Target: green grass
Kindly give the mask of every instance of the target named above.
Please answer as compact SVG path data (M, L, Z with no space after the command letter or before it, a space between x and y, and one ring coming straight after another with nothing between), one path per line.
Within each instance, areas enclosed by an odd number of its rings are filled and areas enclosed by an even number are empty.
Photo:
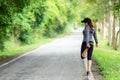
M6 46L8 46L7 49L6 49L2 52L0 52L0 57L8 57L17 55L22 54L26 52L34 49L42 45L43 44L47 43L53 40L54 39L45 38L43 39L42 39L33 44L29 45L20 45L20 44L16 42L15 44L15 42L11 42L10 40L10 42L6 42Z
M60 34L56 36L53 38L43 38L39 40L40 39L35 39L34 43L35 42L34 44L26 45L21 45L20 42L19 42L15 40L13 39L15 38L11 38L9 41L5 42L5 47L7 48L3 51L1 52L0 50L0 58L6 58L7 57L19 55L34 49L44 44L54 40L54 39L64 37L62 36L69 35L71 32L71 30L67 30L62 34Z
M115 51L112 47L108 46L107 45L107 40L101 40L99 43L99 47L97 48L95 48L94 53L94 59L98 62L99 66L100 69L102 74L104 75L105 79L106 80L120 80L120 51L118 50L119 51Z

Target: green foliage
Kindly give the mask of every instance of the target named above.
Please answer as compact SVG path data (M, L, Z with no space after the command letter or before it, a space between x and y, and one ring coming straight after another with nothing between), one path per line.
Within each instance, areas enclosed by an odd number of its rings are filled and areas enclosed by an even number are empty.
M66 26L69 24L76 23L80 23L82 18L86 17L90 17L95 20L95 19L102 20L103 16L103 14L108 12L109 10L113 10L116 16L120 16L119 13L120 4L119 0L113 0L115 1L109 0L89 0L85 1L81 0L0 0L0 31L1 31L0 35L1 39L0 42L1 46L0 49L4 49L4 42L10 38L10 36L14 36L17 40L21 42L21 43L30 44L34 42L34 39L39 38L39 39L43 37L53 37L57 35L58 34L64 33L65 29L66 31ZM110 6L108 2L110 1L115 5Z
M6 47L4 47L4 43L7 39L8 41L8 39L11 35L11 31L13 26L12 19L12 18L14 14L14 13L21 12L24 6L25 8L26 4L26 1L29 1L27 0L18 0L20 1L16 0L1 0L0 3L0 33L1 31L0 36L1 40L0 38L0 42L1 46L0 44L0 50L2 50Z
M115 0L113 8L114 14L117 16L115 17L120 17L120 0Z
M119 16L120 8L120 0L95 0L95 3L92 4L96 4L96 10L95 8L96 12L95 14L97 14L96 17L101 20L103 20L103 14L105 18L106 17L108 16L110 11L112 11L115 16L119 17L120 15Z
M98 62L99 66L100 69L102 73L105 77L105 80L119 80L120 78L119 74L120 72L120 64L119 63L120 59L120 55L119 57L120 53L119 51L115 51L112 47L108 46L107 46L106 42L107 44L107 40L101 40L100 43L103 43L99 45L99 48L95 48L94 55L94 59Z
M0 42L0 48L2 51L5 47L4 46L4 40L8 39L7 38L7 31L6 26L0 26L0 39L1 37Z
M2 51L5 47L4 46L4 42L6 42L6 40L9 40L10 36L13 36L14 38L22 43L26 44L30 44L34 42L34 39L39 38L39 39L43 37L53 37L57 35L58 34L64 33L65 29L66 31L66 26L73 21L75 21L74 22L79 20L79 16L77 10L78 12L78 8L79 4L77 4L77 2L78 0L73 1L63 0L62 1L58 0L0 0L0 32L1 30L0 37L1 37L0 44L1 44L0 48Z

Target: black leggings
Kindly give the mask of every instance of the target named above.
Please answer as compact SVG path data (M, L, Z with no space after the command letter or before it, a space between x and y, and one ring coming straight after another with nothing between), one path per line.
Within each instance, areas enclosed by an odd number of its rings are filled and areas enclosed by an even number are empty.
M87 59L90 60L92 59L92 54L94 46L93 44L90 44L91 47L89 48L87 56ZM83 42L81 46L81 57L83 60L82 54L85 49L86 49L86 44L87 46L86 42Z

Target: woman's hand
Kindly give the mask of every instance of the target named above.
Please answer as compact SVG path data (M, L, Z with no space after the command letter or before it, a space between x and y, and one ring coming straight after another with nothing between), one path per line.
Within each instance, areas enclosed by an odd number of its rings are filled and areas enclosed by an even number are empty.
M88 42L86 47L89 48L91 47L89 43Z

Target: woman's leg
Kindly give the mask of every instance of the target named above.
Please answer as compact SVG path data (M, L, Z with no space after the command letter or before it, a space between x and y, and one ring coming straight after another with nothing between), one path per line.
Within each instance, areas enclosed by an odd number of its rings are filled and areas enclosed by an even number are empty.
M86 58L82 56L82 54L86 48L86 42L83 42L81 46L81 58L83 59Z
M88 60L88 62L87 65L88 63L87 71L91 72L92 60Z
M91 72L92 62L92 54L93 50L93 46L92 44L88 51L88 57L87 55L88 60L87 65L87 72Z

